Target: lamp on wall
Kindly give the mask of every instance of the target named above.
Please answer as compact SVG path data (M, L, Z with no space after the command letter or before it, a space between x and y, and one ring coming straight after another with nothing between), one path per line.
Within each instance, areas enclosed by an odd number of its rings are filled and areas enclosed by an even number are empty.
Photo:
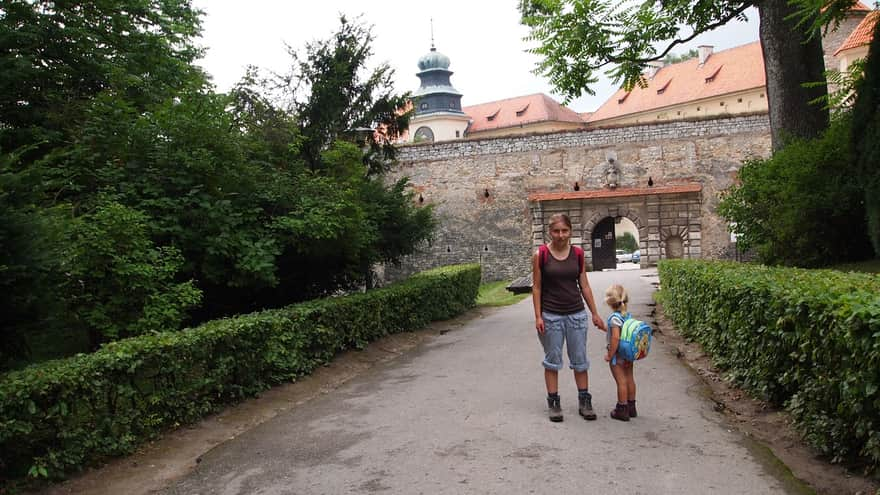
M420 193L418 198L418 202L421 204L424 203L424 198L422 194Z
M647 184L650 188L651 187L654 185L654 181L653 181L652 177L649 176L649 178Z
M490 197L490 193L488 189L484 189L484 196L485 198L489 198Z
M579 183L576 181L573 188L575 192L576 191L579 191L580 189Z

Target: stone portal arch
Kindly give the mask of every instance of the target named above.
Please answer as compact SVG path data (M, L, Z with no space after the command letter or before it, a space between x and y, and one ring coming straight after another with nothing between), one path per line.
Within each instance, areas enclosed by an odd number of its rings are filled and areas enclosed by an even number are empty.
M634 210L610 206L602 206L591 210L582 225L581 238L587 240L592 239L592 234L597 225L604 219L608 217L614 218L623 217L629 219L635 225L639 235L639 247L641 252L646 252L647 244L647 226L643 224L641 217ZM589 266L593 266L592 259L592 250L589 245L585 245L585 254ZM646 258L642 257L641 265L646 263Z

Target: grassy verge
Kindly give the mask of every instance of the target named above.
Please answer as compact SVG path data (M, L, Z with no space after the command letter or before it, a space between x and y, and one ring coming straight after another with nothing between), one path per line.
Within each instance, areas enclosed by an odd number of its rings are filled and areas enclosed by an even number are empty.
M498 281L482 284L480 285L476 302L478 306L504 306L514 304L530 296L530 293L520 294L513 294L505 289L509 285L510 281Z

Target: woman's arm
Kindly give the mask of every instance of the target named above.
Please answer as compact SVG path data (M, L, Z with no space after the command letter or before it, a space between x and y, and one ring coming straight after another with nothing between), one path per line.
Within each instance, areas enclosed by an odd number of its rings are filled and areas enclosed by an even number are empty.
M544 323L541 314L542 314L541 301L541 286L542 280L540 267L539 252L537 252L533 255L532 266L533 273L532 282L532 297L535 316L535 328L540 334L544 334L545 330Z

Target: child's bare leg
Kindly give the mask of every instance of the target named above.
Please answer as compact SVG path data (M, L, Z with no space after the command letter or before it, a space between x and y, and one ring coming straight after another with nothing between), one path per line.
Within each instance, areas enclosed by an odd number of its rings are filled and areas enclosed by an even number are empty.
M626 404L627 398L628 384L626 374L622 364L618 363L617 365L610 365L611 371L617 387L617 402L620 404Z
M558 371L545 368L544 371L545 383L547 390L548 394L558 393Z
M627 382L627 400L632 401L636 400L636 385L634 379L634 368L632 362L626 362L624 365L624 370Z

